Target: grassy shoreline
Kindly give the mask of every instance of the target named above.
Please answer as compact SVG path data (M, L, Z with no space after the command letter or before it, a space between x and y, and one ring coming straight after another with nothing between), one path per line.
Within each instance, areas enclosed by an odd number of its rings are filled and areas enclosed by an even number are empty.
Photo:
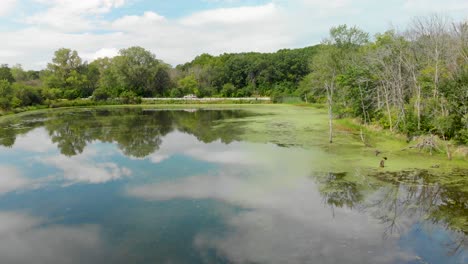
M259 100L260 101L246 100L232 100L226 99L202 101L186 100L166 100L162 101L147 99L142 99L142 103L131 104L123 103L117 100L97 101L86 99L78 99L76 100L68 100L54 101L47 105L39 105L17 108L8 111L0 110L0 117L41 110L54 109L79 108L86 107L105 107L120 106L124 107L139 106L155 106L178 105L182 106L195 105L248 105L270 104L272 102Z

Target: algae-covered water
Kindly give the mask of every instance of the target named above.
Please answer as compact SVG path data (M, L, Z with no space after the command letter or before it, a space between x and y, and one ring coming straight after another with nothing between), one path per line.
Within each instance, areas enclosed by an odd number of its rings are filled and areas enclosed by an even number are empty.
M337 129L334 145L327 144L326 115L321 110L288 106L220 106L207 109L103 108L46 111L0 119L0 263L307 263L467 263L468 203L467 165L465 160L444 161L443 155L407 152L374 138L372 147L364 147L354 132ZM385 169L378 166L383 155L388 157ZM384 152L378 156L374 155L375 147Z

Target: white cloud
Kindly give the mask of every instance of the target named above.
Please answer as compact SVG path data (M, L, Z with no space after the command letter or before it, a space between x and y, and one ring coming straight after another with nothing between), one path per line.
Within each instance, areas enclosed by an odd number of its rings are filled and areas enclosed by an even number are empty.
M23 52L11 49L9 50L0 50L0 58L16 58L21 55L23 54L21 53Z
M305 6L317 8L328 8L326 9L335 8L341 8L349 6L351 4L351 0L302 0L302 1Z
M87 14L100 14L109 12L113 8L117 8L123 6L127 0L82 0L78 1L74 0L36 0L36 2L49 6L49 10L53 9L57 10L61 10L67 13L82 15Z
M187 62L202 53L221 54L227 52L245 52L250 51L273 52L279 49L301 47L318 43L327 36L330 27L345 23L357 26L372 33L386 30L390 22L405 23L412 17L435 11L446 11L456 15L455 19L466 16L467 5L466 1L447 0L443 2L435 1L404 0L397 2L378 2L367 0L290 0L276 0L266 4L254 6L242 6L241 1L231 2L227 5L237 7L211 9L200 11L178 18L164 17L156 10L146 10L137 15L123 15L119 18L110 19L105 16L113 10L131 2L122 0L37 0L48 8L32 14L18 15L18 20L27 22L26 27L15 29L6 28L1 32L2 38L9 40L0 43L0 62L12 64L21 63L26 68L42 68L51 60L54 51L63 47L75 49L86 59L90 60L107 55L113 56L118 49L137 45L148 49L155 53L157 57L173 65Z
M464 0L443 0L445 1L437 0L405 0L404 7L410 9L418 11L431 12L457 11L459 12L468 11L468 1Z
M182 19L181 22L182 24L192 26L198 26L213 23L229 24L248 23L253 23L277 16L278 14L278 9L274 3L270 3L265 5L259 6L247 7L227 8L223 8L199 12Z
M141 16L125 16L116 20L111 23L111 27L112 29L121 30L126 30L131 31L136 28L140 29L143 27L154 26L159 23L166 21L166 19L162 16L154 12L146 12Z
M95 20L95 16L109 12L112 8L116 8L122 6L125 2L125 0L78 0L80 1L72 0L36 0L37 2L48 6L47 10L43 12L37 13L26 18L25 22L29 24L49 27L63 31L70 32L94 29L97 25L97 21Z
M36 68L45 66L46 62L50 60L54 51L62 47L67 47L77 50L85 58L91 60L103 53L103 46L114 55L115 50L137 45L147 48L156 54L158 58L174 65L185 62L202 53L220 54L226 52L258 51L271 52L293 45L295 33L288 30L288 19L274 3L255 7L243 7L228 9L217 9L193 14L187 17L175 20L166 19L152 10L137 16L126 16L110 21L104 20L98 16L89 16L82 13L87 8L65 7L60 4L55 4L44 13L35 14L27 19L31 26L27 28L2 32L2 36L10 41L0 43L0 50L7 50L24 52L23 56L0 56L0 60L11 64L20 63L27 68L32 67ZM80 31L92 31L96 29L102 30L107 33L70 33ZM207 13L215 16L211 19L206 17ZM102 1L93 1L93 3L105 3ZM240 20L235 20L237 15L241 16ZM209 21L219 22L205 24ZM202 19L197 23L196 18ZM237 21L242 23L233 23Z
M81 56L84 59L90 61L96 60L97 59L106 57L111 58L117 56L119 51L117 48L101 48L95 52L87 53L82 53Z
M0 17L1 17L10 13L10 12L16 5L17 0L2 0L2 3L0 5Z

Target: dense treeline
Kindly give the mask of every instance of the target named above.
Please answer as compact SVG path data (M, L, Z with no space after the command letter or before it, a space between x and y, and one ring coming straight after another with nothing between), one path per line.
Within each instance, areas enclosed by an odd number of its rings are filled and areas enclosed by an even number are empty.
M1 107L5 109L43 103L48 100L86 98L93 95L96 100L104 100L110 98L125 98L129 101L139 97L181 97L187 94L194 94L200 97L212 96L227 97L237 97L282 94L293 94L297 88L299 83L310 71L310 61L317 48L313 47L291 50L281 50L272 54L258 53L226 54L218 56L203 54L197 57L191 62L173 68L169 65L157 59L154 54L140 47L133 47L120 50L118 56L111 58L101 58L89 63L82 61L77 52L69 49L63 48L56 51L51 63L43 71L24 71L19 64L10 69L7 65L2 65L0 79L5 80L2 85L4 92L1 97L5 99ZM35 98L27 98L19 96L18 89L28 90L28 95Z
M232 97L257 96L270 96L275 100L282 97L293 96L307 102L328 103L331 129L333 117L359 117L364 124L376 123L393 131L405 132L409 136L428 133L436 134L445 139L455 139L461 143L468 143L468 25L466 21L453 23L447 17L434 16L414 19L405 31L390 30L370 38L368 34L357 28L344 25L332 28L329 36L322 44L301 49L281 50L275 53L254 53L224 54L217 56L202 54L192 61L174 68L160 60L152 53L140 47L132 47L120 50L119 55L112 58L101 58L89 63L82 60L76 51L64 48L57 51L45 70L37 71L25 71L18 65L11 67L3 64L0 68L0 108L7 109L40 104L48 105L58 100L92 97L96 100L118 100L123 103L138 103L141 97L180 97L190 93L202 97L209 96Z
M225 54L218 56L213 56L206 54L200 55L190 62L176 67L176 71L179 87L176 89L178 94L191 91L195 91L198 96L211 95L219 95L225 97L238 97L262 95L272 96L279 95L289 95L294 94L297 89L299 83L310 71L310 61L318 48L318 46L292 50L281 50L275 53L255 53Z

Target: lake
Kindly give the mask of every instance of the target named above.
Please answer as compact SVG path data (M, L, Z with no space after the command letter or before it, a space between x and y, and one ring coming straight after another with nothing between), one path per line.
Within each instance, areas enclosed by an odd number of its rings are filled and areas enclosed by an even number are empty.
M299 115L293 115L283 123L266 118L274 115L273 110L215 108L211 109L152 109L118 107L47 111L2 119L0 129L0 263L319 263L468 263L467 228L468 207L466 170L456 169L439 173L429 169L384 170L361 164L359 159L325 147L326 131L311 117L311 121L303 121L304 129L293 119ZM267 126L269 133L258 130L259 125ZM300 144L308 139L311 144Z

